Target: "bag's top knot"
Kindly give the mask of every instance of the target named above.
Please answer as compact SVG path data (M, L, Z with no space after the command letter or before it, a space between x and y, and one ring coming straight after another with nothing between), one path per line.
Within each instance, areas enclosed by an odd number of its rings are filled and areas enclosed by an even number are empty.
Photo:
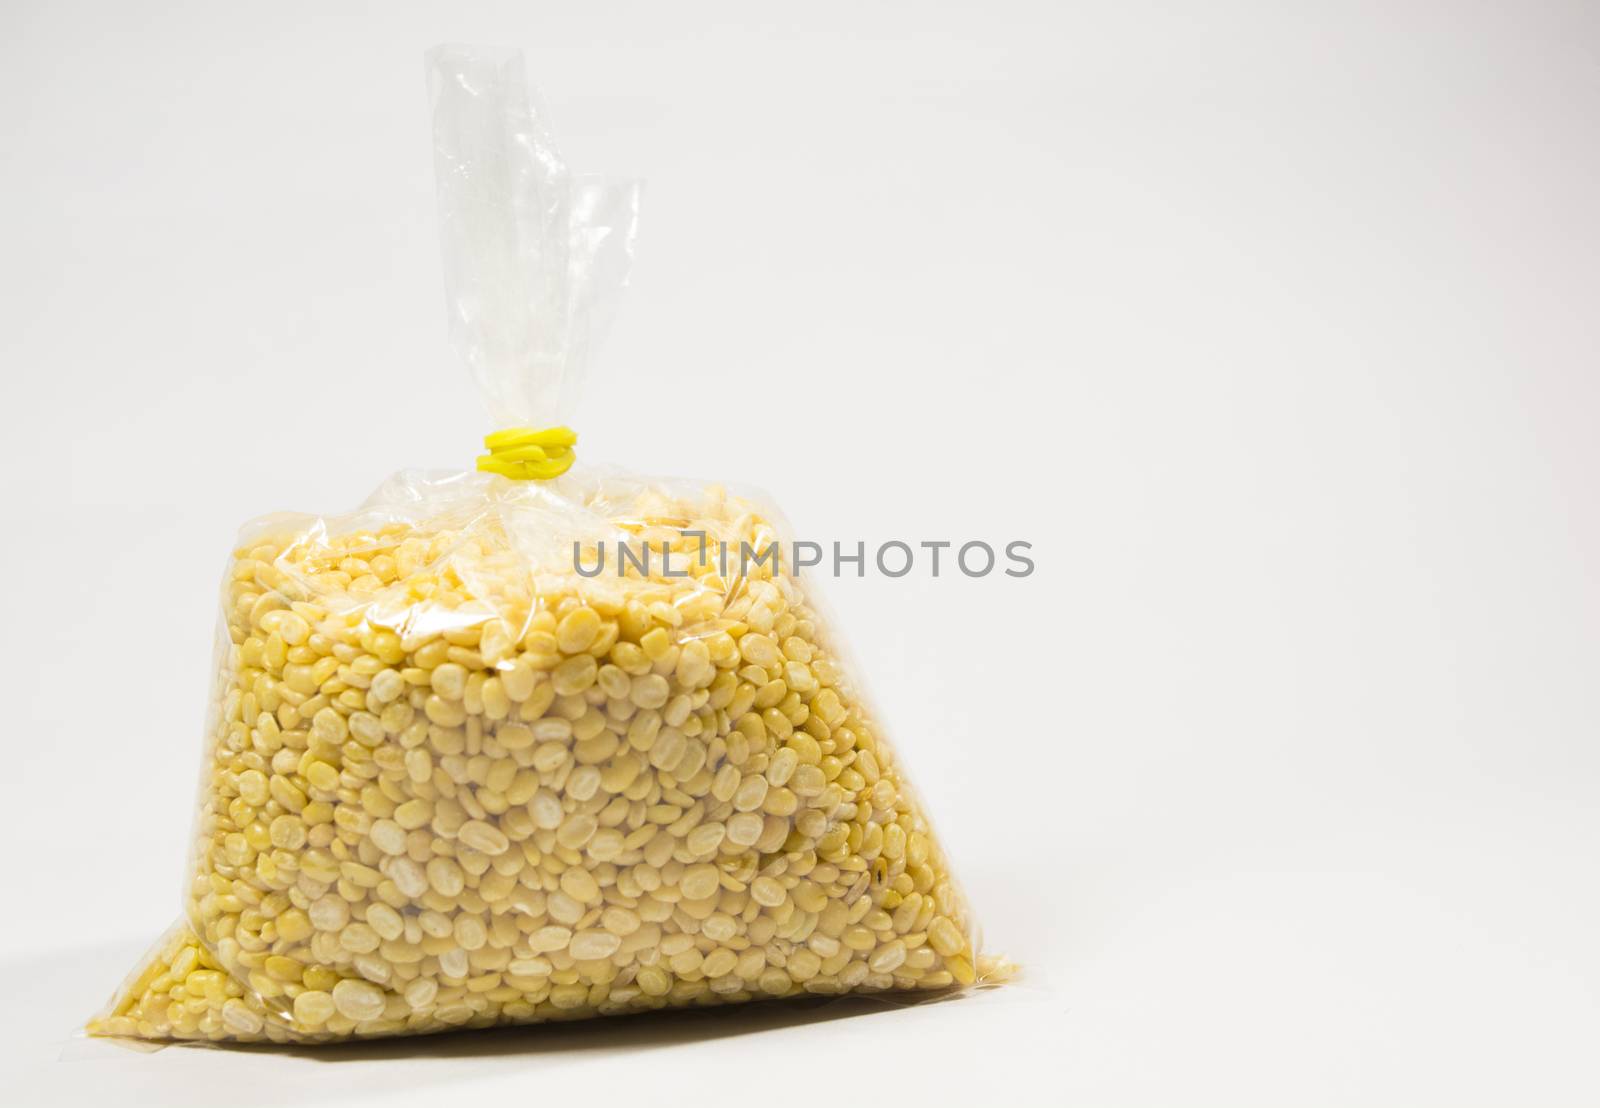
M520 480L548 480L564 474L576 460L573 449L578 435L568 427L559 426L540 429L510 428L485 436L484 443L490 453L477 457L477 470Z

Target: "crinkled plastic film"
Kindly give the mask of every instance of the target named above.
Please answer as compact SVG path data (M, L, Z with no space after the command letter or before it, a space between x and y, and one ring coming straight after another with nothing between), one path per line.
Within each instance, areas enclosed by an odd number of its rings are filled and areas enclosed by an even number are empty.
M158 1041L314 1043L796 996L942 991L985 977L970 910L811 584L738 554L793 540L777 511L756 494L629 475L582 462L552 481L401 471L349 516L268 516L243 528L226 573L184 914L91 1025L92 1033ZM443 46L428 55L451 339L485 395L496 426L560 420L627 275L636 223L637 186L572 178L528 100L520 56ZM616 569L621 546L650 564Z

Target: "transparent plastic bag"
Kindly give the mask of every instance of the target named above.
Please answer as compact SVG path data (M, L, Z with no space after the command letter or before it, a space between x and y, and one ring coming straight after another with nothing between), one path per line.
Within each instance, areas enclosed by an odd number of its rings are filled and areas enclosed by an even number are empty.
M322 1042L810 994L959 988L983 978L971 916L919 804L867 705L830 620L795 576L740 554L792 540L778 513L758 496L583 465L545 480L401 471L349 516L272 515L244 527L226 573L197 819L183 916L91 1025L91 1033L155 1040ZM628 271L637 213L637 186L570 177L528 101L520 56L443 46L428 55L452 340L503 426L557 423ZM572 465L571 451L559 434L529 455L490 458L486 469Z

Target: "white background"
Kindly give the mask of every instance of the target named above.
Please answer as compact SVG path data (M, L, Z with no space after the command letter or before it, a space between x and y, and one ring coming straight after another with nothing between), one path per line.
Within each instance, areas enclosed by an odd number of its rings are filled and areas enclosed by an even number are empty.
M0 913L0 1051L16 1104L115 1096L117 1104L574 1103L667 1095L728 1104L1009 1102L1113 1105L1592 1104L1600 1097L1600 899L1596 887L1600 626L1596 326L1600 295L1600 15L1593 3L611 4L92 4L7 1L0 19L0 381L4 911ZM399 466L466 466L489 427L446 343L421 50L441 39L523 45L572 165L648 179L636 277L577 417L583 459L764 486L808 539L1029 539L1040 567L1031 579L839 580L828 590L984 923L989 944L1027 967L1021 985L909 1010L863 1004L522 1031L298 1055L180 1050L144 1055L71 1038L178 908L219 574L237 524L270 510L346 511Z

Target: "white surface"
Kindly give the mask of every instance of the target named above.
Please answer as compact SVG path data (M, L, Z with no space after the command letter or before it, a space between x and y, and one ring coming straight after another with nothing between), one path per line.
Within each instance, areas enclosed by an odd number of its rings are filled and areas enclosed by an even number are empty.
M115 1097L117 1104L563 1102L655 1087L722 1103L944 1102L967 1090L1094 1105L1587 1104L1600 1097L1591 1051L1600 1027L1600 901L1595 888L1600 632L1594 307L1600 300L1597 13L1590 3L1085 5L537 5L509 2L387 6L9 3L0 17L3 427L4 743L3 1077L17 1104ZM763 485L813 539L1029 538L1041 566L1030 580L840 580L829 591L996 947L1027 964L1025 985L910 1011L737 1012L693 1024L574 1028L330 1053L126 1052L68 1038L174 913L192 799L217 574L237 523L271 509L343 510L400 465L465 465L486 427L446 343L420 51L444 38L523 44L573 165L648 179L636 275L577 417L582 458Z

